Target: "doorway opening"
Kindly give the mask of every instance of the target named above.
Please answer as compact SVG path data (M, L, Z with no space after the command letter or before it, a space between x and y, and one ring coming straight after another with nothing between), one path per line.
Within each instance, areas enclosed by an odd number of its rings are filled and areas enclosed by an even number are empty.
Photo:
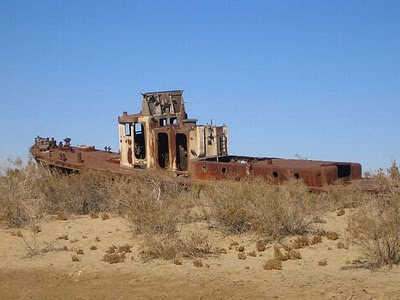
M185 134L176 134L176 166L179 171L183 171L187 170L188 166L188 162L187 143L187 138Z
M161 168L168 168L169 164L169 144L168 135L165 133L158 133L158 163Z
M145 140L144 127L142 123L135 123L134 128L134 150L136 159L143 159L146 157L145 146Z

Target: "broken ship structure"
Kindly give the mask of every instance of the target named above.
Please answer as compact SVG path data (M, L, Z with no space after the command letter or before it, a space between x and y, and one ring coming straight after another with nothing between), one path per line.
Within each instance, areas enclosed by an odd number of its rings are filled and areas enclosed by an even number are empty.
M129 114L125 112L118 117L119 129L119 153L111 152L109 146L102 150L97 149L93 146L82 145L72 146L70 138L64 139L64 143L57 143L54 139L37 137L34 144L30 149L32 156L42 164L68 171L78 171L84 169L91 169L129 176L134 176L134 169L154 169L162 171L169 171L179 176L193 180L214 180L233 179L238 180L252 176L262 177L273 183L280 184L292 177L303 181L312 188L320 188L341 178L345 184L362 177L362 169L360 163L301 160L261 157L236 156L228 154L228 130L227 126L198 125L196 119L189 119L185 110L182 90L158 92L143 93L141 113L135 114Z

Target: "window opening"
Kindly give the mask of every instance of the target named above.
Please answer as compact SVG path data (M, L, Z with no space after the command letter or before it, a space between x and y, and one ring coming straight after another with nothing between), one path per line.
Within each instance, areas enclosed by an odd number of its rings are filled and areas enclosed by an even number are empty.
M125 136L131 136L131 124L129 123L124 124L125 126Z

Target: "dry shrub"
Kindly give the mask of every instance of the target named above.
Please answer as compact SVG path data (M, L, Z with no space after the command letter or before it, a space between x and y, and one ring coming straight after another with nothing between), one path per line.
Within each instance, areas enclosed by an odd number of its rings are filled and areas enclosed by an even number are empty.
M109 249L105 251L108 255L109 254L116 253L118 248L117 246L113 245L109 247Z
M71 258L73 262L80 262L81 260L81 259L78 255L74 254L75 255L71 255Z
M252 257L256 257L257 256L256 251L250 251L252 252L248 252L247 255Z
M177 258L175 258L173 262L175 265L182 265L182 260Z
M322 243L322 237L319 235L315 235L315 237L314 235L310 241L310 245L314 245L320 243Z
M237 249L237 251L242 252L246 251L245 250L245 247L243 246L239 246Z
M282 270L282 261L278 259L275 258L267 260L262 267L266 270Z
M21 227L27 224L34 218L39 218L46 213L58 213L57 219L64 220L66 219L67 214L85 214L92 210L94 212L109 209L111 202L108 193L109 186L112 184L112 178L106 174L92 171L84 171L79 174L67 174L48 169L29 161L27 165L23 166L21 162L15 162L13 168L6 169L5 174L0 181L0 219L5 219L9 227Z
M83 255L84 253L83 249L79 249L75 250L76 254Z
M225 248L215 247L213 251L214 254L219 255L223 254L227 254L227 250Z
M226 181L214 183L210 185L206 192L210 200L211 212L211 217L221 225L223 229L231 233L241 233L250 230L272 238L281 238L288 235L301 234L307 231L313 211L313 205L316 195L309 193L308 188L301 181L290 180L287 184L280 186L269 185L265 180L257 178L253 178L237 182Z
M293 260L297 260L302 258L300 252L297 250L289 250L287 253L287 255L288 259Z
M106 213L102 213L101 215L101 219L104 221L108 219L109 219L109 215Z
M12 236L23 237L23 235L21 231L19 230L15 231L11 231L11 233L10 233Z
M111 191L113 197L119 203L118 205L132 225L133 230L135 234L150 233L169 234L175 232L178 222L184 219L183 215L185 210L182 209L190 194L186 192L185 187L172 177L162 177L154 173L146 171L142 171L142 177L136 178L134 183L128 184L127 180L122 178L115 182L115 186Z
M57 213L56 220L67 220L68 218L66 214L62 212L58 212L60 213Z
M348 249L348 246L346 245L342 242L338 242L337 244L337 248L340 249Z
M96 250L99 248L95 245L91 245L93 246L90 246L90 250Z
M285 250L288 252L284 253L286 254L282 253L281 248L277 245L275 245L274 248L274 258L281 261L294 260L301 259L301 255L299 251L297 250L291 249Z
M323 259L323 260L318 261L318 265L321 266L327 266L328 262L327 263L327 259Z
M42 169L40 173L41 177L39 184L41 190L45 196L47 207L50 212L61 212L71 214L87 214L90 212L98 212L108 210L111 202L108 191L109 187L112 183L112 177L105 173L93 171L83 171L78 174L76 173L66 174L54 171L47 171Z
M325 231L325 236L330 240L337 240L339 238L339 234L337 232L331 231L327 231L326 233Z
M299 237L298 237L292 241L292 246L291 244L292 249L301 249L306 247L310 245L309 238L306 236L301 236Z
M267 241L263 240L259 240L258 242L257 240L256 247L257 251L262 252L266 250L266 247Z
M245 253L243 252L239 252L238 255L238 259L242 260L246 260L247 257Z
M184 238L180 238L177 234L165 235L151 235L147 234L143 236L140 251L141 258L146 261L159 258L167 260L171 260L182 257L187 258L202 258L213 254L212 249L207 237L197 233L193 233Z
M45 199L43 194L38 185L40 178L35 164L31 162L26 166L24 167L21 160L11 161L9 162L15 167L5 169L4 172L5 176L0 177L0 220L4 220L7 226L13 228L19 228L25 226L29 226L36 222L42 215L45 211Z
M345 214L345 210L342 208L343 209L339 209L336 214L338 215L336 216L343 216Z
M400 179L397 173L397 166L393 166L388 176L379 175L375 178L379 183L380 189L379 193L369 196L365 201L350 218L348 228L349 232L355 243L361 246L363 251L376 266L400 264L400 193L399 189L400 183Z
M131 252L131 246L127 244L126 245L118 246L113 245L109 247L109 249L105 251L106 253L103 257L103 261L108 262L111 264L122 262L124 261L126 257L126 253Z
M120 253L106 253L103 257L103 261L108 262L111 264L122 262L125 260L126 256L124 252Z
M57 237L57 239L62 240L68 240L69 239L68 234L62 234L61 236Z
M287 256L282 253L281 248L277 245L275 245L274 248L274 258L281 261L286 261L288 259Z
M196 267L203 267L204 266L202 261L198 259L197 259L193 261L193 265Z
M90 213L90 217L91 219L95 219L99 218L99 214L97 213L92 213L94 212Z
M123 252L127 253L131 252L131 250L132 246L127 244L126 245L120 246L119 245L118 250L119 252Z

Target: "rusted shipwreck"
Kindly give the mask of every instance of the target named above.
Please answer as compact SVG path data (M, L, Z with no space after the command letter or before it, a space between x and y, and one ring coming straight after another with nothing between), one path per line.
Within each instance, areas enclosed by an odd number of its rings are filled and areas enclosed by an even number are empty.
M189 119L185 110L182 90L143 93L141 113L135 114L124 113L118 117L119 129L119 153L111 152L109 146L102 150L97 149L93 146L85 145L72 146L70 137L59 143L53 138L36 137L34 145L29 149L32 155L39 163L69 171L78 171L84 168L110 172L123 175L132 175L134 169L156 169L170 172L182 177L194 180L213 180L234 179L238 180L251 176L256 176L266 178L272 183L280 184L291 177L302 180L311 187L318 188L334 183L338 179L342 179L345 184L362 177L362 169L360 163L303 160L259 157L236 156L228 154L228 126L197 125L197 119Z

